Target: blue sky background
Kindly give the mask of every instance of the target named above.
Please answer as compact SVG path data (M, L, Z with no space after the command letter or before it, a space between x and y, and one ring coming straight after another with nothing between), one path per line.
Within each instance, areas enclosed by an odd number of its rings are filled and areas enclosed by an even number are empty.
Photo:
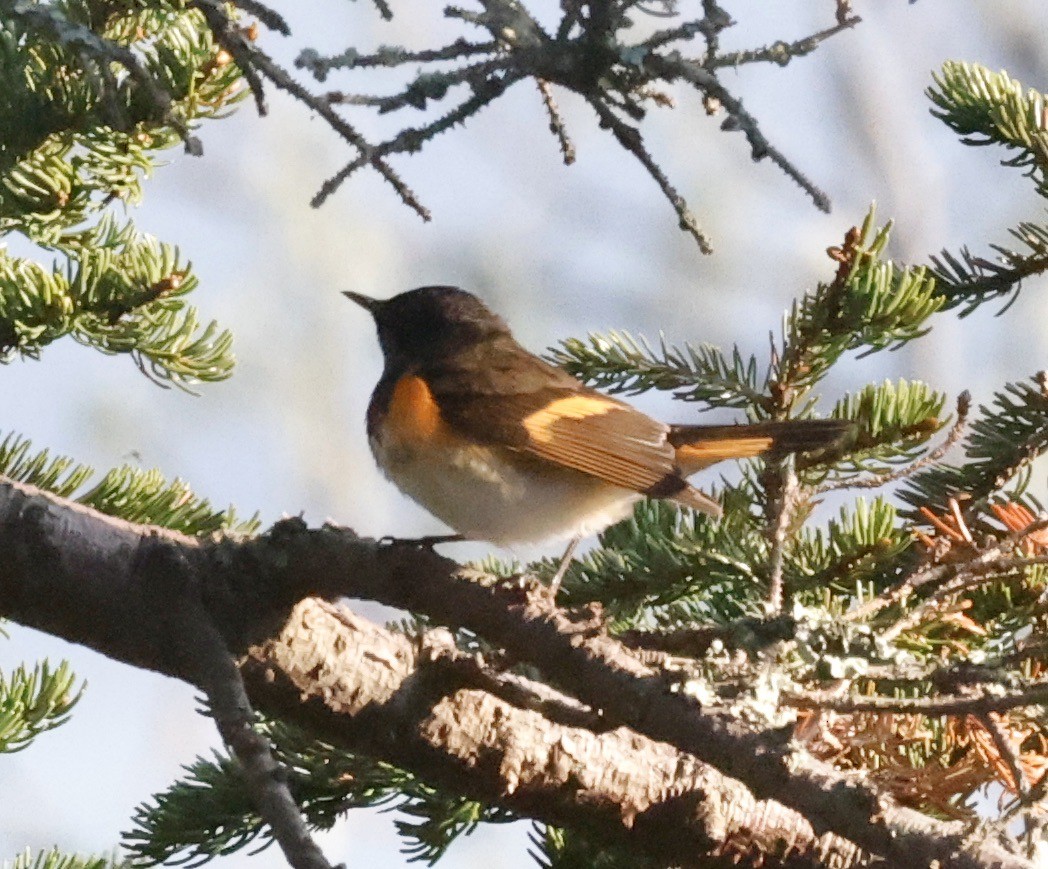
M576 166L564 168L535 89L521 83L474 120L396 165L435 214L425 225L374 175L356 176L320 211L309 208L310 197L350 156L326 126L279 93L270 93L271 116L260 121L248 102L230 119L201 128L206 156L195 160L173 151L133 215L140 228L181 246L202 281L193 302L235 332L239 365L230 382L202 387L200 397L155 388L125 359L104 357L67 341L49 347L40 362L17 362L5 368L5 429L104 469L129 460L190 481L198 493L271 522L287 512L317 523L329 517L371 535L439 532L441 526L380 478L367 451L362 416L381 363L370 322L338 294L348 288L383 296L428 283L454 283L478 293L507 318L524 344L539 351L562 338L610 328L763 352L789 301L834 270L825 253L876 199L880 216L896 219L892 255L915 262L940 249L1005 240L1005 229L1024 218L1043 219L1042 205L1016 171L1000 167L997 150L966 148L928 112L929 73L947 58L980 61L1048 92L1048 6L1035 0L872 1L855 3L866 22L787 67L750 67L726 74L726 82L760 121L766 136L833 197L834 213L823 216L771 163L752 164L741 135L724 133L683 90L676 110L654 110L646 127L648 145L713 237L717 253L703 258L641 167L597 128L589 108L569 95L557 94L579 153ZM12 856L26 846L97 852L113 848L137 804L171 782L182 765L220 745L210 722L196 714L193 692L181 683L129 668L47 636L10 625L10 640L0 642L0 669L45 657L70 659L90 685L71 722L22 753L0 759L0 856ZM930 337L902 351L844 365L827 386L826 408L840 391L885 377L917 377L953 394L970 388L978 403L998 385L1047 367L1046 280L1038 279L1005 317L939 318ZM320 1L294 5L292 40L265 35L261 43L288 64L304 45L326 52L398 42L420 48L449 29L439 16L443 4L393 3L398 18L383 24L367 2ZM833 2L724 2L740 25L723 37L728 48L800 37L832 23ZM389 813L357 811L321 840L330 858L353 865L403 866ZM524 849L528 824L482 830L451 848L443 866L533 866ZM695 408L644 395L637 403L668 418L690 420ZM284 865L276 849L227 859L228 867ZM360 111L352 120L373 139L401 118L377 119ZM389 91L390 81L378 74L356 85L360 90ZM698 15L698 0L681 0L685 15ZM485 549L463 546L454 554L473 558ZM355 89L336 75L323 87ZM381 608L363 604L363 612L384 619Z

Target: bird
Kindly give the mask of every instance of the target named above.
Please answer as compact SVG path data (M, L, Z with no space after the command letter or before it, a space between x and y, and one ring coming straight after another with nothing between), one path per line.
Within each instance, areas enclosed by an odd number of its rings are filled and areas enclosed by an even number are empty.
M783 420L742 424L667 424L618 399L595 390L518 344L505 321L473 294L452 286L424 286L381 300L348 290L342 294L372 314L385 364L366 413L367 437L377 465L392 483L456 533L418 539L429 544L463 539L487 541L501 547L570 540L549 587L554 598L579 541L626 517L643 497L664 499L714 517L722 515L719 503L687 482L691 475L721 460L831 448L846 433L849 423L836 419Z

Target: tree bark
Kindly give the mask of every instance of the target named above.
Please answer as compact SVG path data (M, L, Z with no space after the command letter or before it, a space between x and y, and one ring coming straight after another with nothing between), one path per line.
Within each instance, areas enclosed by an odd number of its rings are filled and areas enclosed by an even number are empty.
M260 538L203 540L117 520L24 485L2 480L0 491L0 612L18 622L89 646L116 659L202 684L189 643L204 617L222 634L232 654L239 655L251 698L261 709L308 723L319 735L402 766L421 777L540 820L574 827L687 865L698 852L728 859L772 854L792 865L855 865L866 860L860 848L899 867L1029 867L995 842L965 839L965 828L903 808L856 777L847 777L785 742L781 733L753 731L723 711L702 708L691 697L668 690L662 676L605 633L598 613L569 614L553 607L543 590L527 579L504 582L461 572L458 565L427 550L363 541L345 529L308 529L298 520L284 520ZM468 627L515 658L529 662L615 728L598 733L510 703L490 691L498 683L451 648L422 644L424 661L408 641L317 602L295 604L308 595L362 597L424 613L447 625Z

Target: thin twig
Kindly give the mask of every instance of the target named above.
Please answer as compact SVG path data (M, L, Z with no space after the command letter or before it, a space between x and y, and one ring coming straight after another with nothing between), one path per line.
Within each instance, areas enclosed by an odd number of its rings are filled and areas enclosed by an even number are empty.
M235 6L258 19L264 26L285 36L290 36L291 32L286 20L280 13L258 0L232 0Z
M926 562L892 586L854 609L843 614L842 619L849 621L858 621L871 617L881 610L902 601L917 589L933 583L948 582L962 573L980 572L1001 562L1014 547L1014 537L1001 544L979 553L966 563L955 563L939 565Z
M259 54L235 27L225 10L211 0L194 0L194 4L204 16L218 44L230 54L240 70L255 100L256 110L260 116L266 116L268 112L263 81L256 67L259 66L252 54Z
M802 694L785 694L781 702L788 707L798 709L816 709L845 714L867 713L916 714L930 716L956 716L1006 712L1017 708L1048 705L1048 682L1029 686L1021 690L1004 693L984 689L979 693L971 692L961 696L946 696L907 698L879 696L841 696L831 692L808 691Z
M796 622L792 617L780 615L769 619L749 617L739 619L725 625L714 625L696 628L660 631L632 629L616 634L614 638L633 650L648 650L695 658L703 656L716 641L729 650L740 649L759 651L774 643L793 638L796 630Z
M787 65L792 59L810 54L823 42L835 35L860 23L862 18L853 15L831 27L812 34L807 37L791 42L781 40L763 48L743 50L715 56L704 64L708 68L736 67L745 64L759 62L770 62L782 66Z
M376 146L369 146L368 151L349 163L324 182L311 202L313 207L319 207L355 172L369 163L373 165L387 155L393 153L418 151L426 140L464 121L500 95L524 75L511 75L501 79L488 79L485 91L475 90L472 96L459 105L456 109L425 127L404 129L396 136ZM425 219L429 220L429 213L427 209Z
M1000 724L991 712L983 712L976 715L977 720L990 734L999 755L1004 761L1013 780L1014 787L1021 798L1025 799L1030 789L1030 784L1022 766L1022 761L1015 747L1009 739Z
M212 28L221 44L235 45L247 64L260 72L272 83L315 111L340 135L361 152L361 157L377 171L394 188L401 200L426 221L431 220L431 214L399 176L381 157L356 129L343 120L323 98L311 93L268 56L251 45L237 32L218 0L192 0L212 24ZM235 58L236 53L227 48Z
M784 600L784 581L783 576L786 545L799 491L798 480L789 457L769 460L762 475L766 492L766 534L769 545L767 611L770 616L778 616L782 611Z
M311 49L303 50L295 60L295 66L310 72L317 81L324 82L331 70L344 69L358 69L380 67L395 67L409 63L428 63L459 59L478 54L491 54L500 50L496 42L471 43L461 38L440 49L412 51L387 46L374 54L364 55L351 48L338 55L324 57Z
M379 114L387 114L407 107L423 110L428 102L441 99L451 87L466 83L477 85L482 83L492 75L508 68L510 62L504 58L494 58L441 74L439 80L432 77L419 76L399 93L386 95L350 94L331 92L325 95L328 103L377 107Z
M690 233L704 254L711 254L713 250L709 238L699 225L697 220L684 199L670 183L667 177L644 146L640 132L617 117L611 109L598 97L589 95L585 98L596 112L603 126L611 130L622 147L637 158L656 182L678 215L680 228Z
M713 73L697 61L685 58L678 52L672 52L666 55L651 54L643 60L645 68L668 81L684 78L704 93L715 98L730 116L722 125L722 129L729 130L737 129L742 131L750 145L752 158L756 161L768 158L805 191L820 210L829 213L831 209L829 197L804 175L800 170L769 142L760 130L755 118L744 109L742 102L731 94L720 82Z
M198 629L194 651L202 666L201 682L205 689L213 717L220 733L240 764L244 784L263 821L267 824L289 863L295 869L333 869L313 840L287 784L287 774L273 756L269 743L252 725L254 714L240 673L216 631L213 636L199 636L203 632Z
M551 87L548 81L541 79L536 79L537 86L543 99L550 121L549 129L557 137L565 165L570 165L575 162L576 156L575 147L567 132L563 117L553 95Z
M927 617L941 606L946 599L968 589L996 579L1005 574L1016 572L1031 566L1048 563L1048 556L1029 557L999 558L960 568L952 573L952 578L941 586L928 598L879 634L879 640L888 644L905 632L917 626Z

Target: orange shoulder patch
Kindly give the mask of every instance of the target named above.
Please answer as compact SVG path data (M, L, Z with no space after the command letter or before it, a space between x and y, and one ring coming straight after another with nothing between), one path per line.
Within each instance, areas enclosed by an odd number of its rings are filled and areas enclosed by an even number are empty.
M385 420L385 427L396 439L424 441L443 434L445 427L438 405L428 385L422 378L409 373L398 380L392 392Z

